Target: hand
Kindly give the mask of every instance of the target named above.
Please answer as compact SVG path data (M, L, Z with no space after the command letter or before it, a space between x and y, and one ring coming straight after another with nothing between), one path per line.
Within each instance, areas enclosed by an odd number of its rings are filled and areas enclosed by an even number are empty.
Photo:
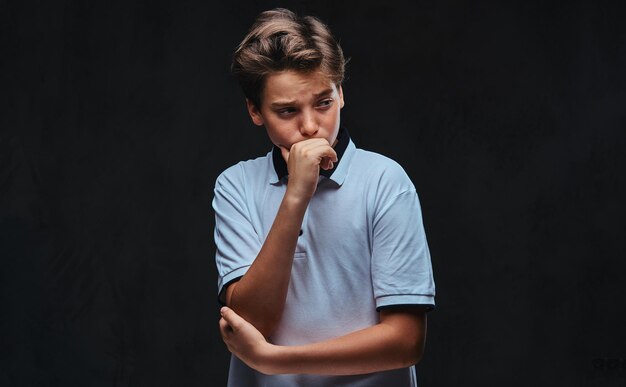
M223 307L220 311L222 317L219 322L220 331L223 339L230 352L236 356L245 363L258 371L263 372L262 368L269 356L270 351L273 346L267 342L263 335L251 324L245 320L228 307Z
M289 178L288 189L300 198L310 199L314 194L319 176L319 169L321 168L325 170L332 169L335 163L338 159L335 151L326 139L322 138L313 138L293 144L289 150L281 146L280 149L283 157L287 163L289 174Z

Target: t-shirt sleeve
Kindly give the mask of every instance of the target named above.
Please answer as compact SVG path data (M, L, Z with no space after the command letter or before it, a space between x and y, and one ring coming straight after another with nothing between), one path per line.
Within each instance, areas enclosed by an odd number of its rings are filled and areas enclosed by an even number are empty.
M421 305L429 309L433 309L435 305L435 287L430 256L423 224L420 205L417 193L414 189L409 189L392 197L377 209L373 224L373 240L372 273L374 293L377 309L394 305Z
M237 164L227 170L217 178L212 205L215 212L215 221L214 238L216 246L216 263L218 274L218 295L220 295L227 285L243 276L256 257L262 245L260 238L254 227L250 214L247 200L245 180L241 168Z

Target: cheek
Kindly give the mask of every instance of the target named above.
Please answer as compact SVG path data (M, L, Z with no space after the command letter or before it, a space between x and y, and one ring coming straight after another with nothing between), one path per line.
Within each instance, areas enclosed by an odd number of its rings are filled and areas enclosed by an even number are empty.
M336 108L338 109L334 109L326 116L327 120L326 121L327 125L333 126L333 127L339 124L340 112L340 108Z
M299 135L298 131L292 128L292 125L286 122L279 122L273 121L266 123L266 127L268 135L274 144L288 144L295 141L295 138Z

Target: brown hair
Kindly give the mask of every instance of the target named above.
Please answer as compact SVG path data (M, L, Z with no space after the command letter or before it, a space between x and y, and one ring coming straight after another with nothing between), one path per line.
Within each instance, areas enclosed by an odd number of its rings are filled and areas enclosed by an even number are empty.
M328 27L317 18L310 16L299 17L291 11L281 8L277 8L259 14L247 35L234 52L231 70L237 78L245 96L253 102L256 106L260 108L261 97L266 78L270 73L288 70L307 72L321 71L327 76L338 86L343 82L346 62L341 48L332 35Z

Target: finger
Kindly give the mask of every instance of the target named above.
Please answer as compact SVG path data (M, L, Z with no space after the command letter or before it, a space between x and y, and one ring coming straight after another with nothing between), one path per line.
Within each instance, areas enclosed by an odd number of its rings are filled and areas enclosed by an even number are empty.
M336 151L335 150L325 139L323 139L324 141L318 145L319 149L318 150L321 154L321 156L326 157L331 161L335 162L338 160Z
M338 162L338 156L334 148L330 148L331 152L331 155L329 156L332 162L334 163Z
M335 150L329 144L325 139L314 139L320 141L311 142L303 147L302 150L308 153L312 154L316 154L320 157L329 157L332 161L337 162L337 154Z
M219 322L219 327L221 335L224 341L229 337L230 333L232 333L232 329L229 324L228 324L224 318L221 318Z
M322 162L325 158L328 162L333 162L333 163L338 161L337 153L336 152L332 147L328 146L325 146L320 149L322 158L321 160Z
M246 321L237 314L231 309L227 307L221 307L220 312L222 317L225 321L231 328L234 331L238 329Z
M308 155L307 157L317 158L319 166L324 169L328 169L329 165L322 159L326 158L334 163L338 161L337 154L335 150L330 145L326 139L322 138L314 138L293 144L292 148L288 152L286 149L283 153L283 157L285 157L285 151L288 155L293 151L300 155Z
M330 160L329 161L328 157L322 157L319 164L320 168L324 170L328 170L329 169L328 167Z
M332 160L328 157L323 157L320 163L320 168L321 168L325 170L329 170L333 168L334 166L334 164Z

